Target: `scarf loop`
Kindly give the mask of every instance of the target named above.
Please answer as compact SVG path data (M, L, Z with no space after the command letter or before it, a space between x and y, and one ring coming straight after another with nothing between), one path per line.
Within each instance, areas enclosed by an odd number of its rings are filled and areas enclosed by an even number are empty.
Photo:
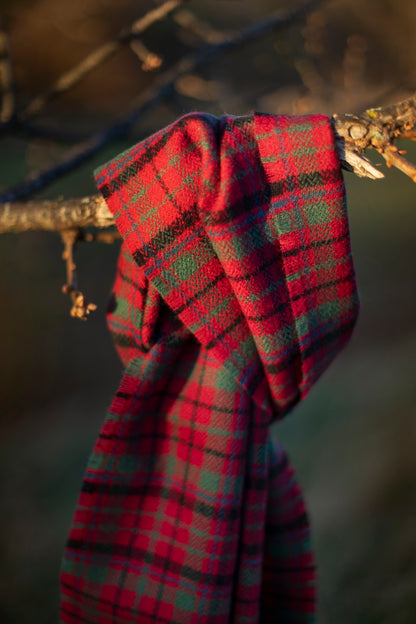
M128 624L254 624L314 622L315 575L309 525L301 490L282 446L271 438L270 423L285 416L306 394L350 336L359 309L350 245L344 188L330 122L323 116L290 117L258 114L248 117L220 117L197 113L187 115L103 166L95 176L124 240L108 315L110 329L126 370L89 461L63 561L61 623Z

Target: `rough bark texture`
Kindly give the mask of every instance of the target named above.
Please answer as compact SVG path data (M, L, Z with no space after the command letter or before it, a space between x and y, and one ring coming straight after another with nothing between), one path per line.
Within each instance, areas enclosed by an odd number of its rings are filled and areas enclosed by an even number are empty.
M102 196L97 196L64 200L45 200L16 203L7 203L0 206L0 233L10 232L15 233L33 230L56 231L93 226L100 228L104 228L114 225L114 220Z
M375 179L384 177L383 173L378 169L363 155L366 149L373 148L382 154L388 166L395 166L416 182L416 167L404 158L401 151L392 142L398 138L416 138L416 95L402 102L384 107L370 109L359 115L350 114L334 115L333 126L338 138L337 145L344 168L360 176ZM80 199L50 200L6 203L0 206L0 233L12 232L16 233L31 230L40 230L59 231L90 226L104 228L114 225L114 220L101 196L93 196Z

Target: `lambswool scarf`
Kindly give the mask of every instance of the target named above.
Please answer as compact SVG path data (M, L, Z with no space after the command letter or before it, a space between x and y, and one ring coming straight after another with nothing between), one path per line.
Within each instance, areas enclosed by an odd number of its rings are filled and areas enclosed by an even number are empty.
M207 114L190 114L131 149L100 169L96 179L124 239L109 315L109 325L126 370L89 462L63 562L61 621L68 624L252 624L313 622L315 607L314 565L304 501L283 448L271 438L270 423L284 416L304 396L351 334L358 307L340 165L329 120L323 116L290 117L266 115L215 118Z

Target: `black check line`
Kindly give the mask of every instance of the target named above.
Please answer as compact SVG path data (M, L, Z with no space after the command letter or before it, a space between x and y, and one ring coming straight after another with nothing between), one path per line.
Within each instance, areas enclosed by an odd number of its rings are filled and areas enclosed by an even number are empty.
M61 580L61 585L73 592L89 600L112 606L113 605L113 601L108 600L101 596L98 598L93 595L76 588L62 581ZM132 607L118 607L136 616L143 616L145 617L149 614L133 607ZM62 610L69 615L76 617L76 621L81 621L90 624L96 624L97 620L88 620L79 616L77 613L73 613L64 608ZM183 624L182 622L178 622L171 619L159 618L160 624ZM126 620L123 618L124 624L131 624L131 618ZM119 616L112 616L117 618L118 621L121 621Z
M133 254L134 259L140 267L146 263L151 255L155 255L160 251L170 244L174 243L179 235L191 228L198 220L197 205L193 204L188 210L181 212L178 206L175 204L179 213L179 217L168 226L162 229L147 243L141 249L137 249ZM164 184L161 180L160 182L164 187Z
M330 332L325 333L323 337L319 338L314 341L302 352L303 358L305 360L312 355L319 349L344 335L349 333L355 324L355 318ZM276 364L265 364L265 368L271 373L277 373L283 370L299 357L299 353L292 353Z
M340 178L340 174L338 169L319 171L317 170L309 173L305 173L297 176L288 176L283 180L269 184L270 191L272 198L277 197L285 193L294 191L294 190L307 188L309 189L314 187L339 182Z
M191 452L194 447L194 438L196 419L198 411L195 405L192 411L192 421L188 424L191 428L191 433L188 445L185 471L179 503L177 506L177 513L175 519L173 531L169 547L169 551L164 564L162 581L160 584L158 594L158 599L155 610L154 617L156 623L158 620L158 614L164 590L165 590L165 578L168 571L172 552L174 545L175 538L177 534L179 526L179 519L185 499L185 488L188 484L191 456ZM198 388L196 400L198 401L203 385L203 380L206 367L207 354L205 351L198 384ZM195 511L197 506L195 505Z
M283 258L294 256L306 251L310 249L316 249L320 247L330 245L348 239L349 235L350 234L346 233L340 236L311 242L309 245L302 245L298 247L281 253Z
M125 557L127 561L130 559L133 551L133 545L137 532L137 525L141 516L142 507L148 490L150 489L153 468L157 457L156 449L158 438L155 436L152 441L147 475L143 493L139 498L138 506L136 512L136 522L134 528L131 529L129 544L126 550ZM124 565L122 570L116 594L112 608L112 613L113 617L116 617L116 611L120 608L119 603L122 590L129 571L128 565ZM160 392L158 404L156 407L156 412L160 411L163 398L163 393ZM154 423L154 427L157 428L159 420L155 418ZM90 549L94 545L89 545Z
M211 349L219 342L221 342L224 337L228 334L237 326L244 321L245 316L241 313L236 317L232 323L221 332L215 336L216 337L204 346L207 350Z
M290 298L290 300L281 303L274 308L268 313L262 315L254 316L246 316L247 320L256 321L256 322L266 320L274 316L285 308L289 308L291 303L320 290L338 285L342 283L351 280L355 276L351 273L346 276L338 279L329 281L310 288L304 289L301 293Z
M218 282L225 278L224 272L221 272L211 281L202 289L194 293L194 295L185 301L185 303L176 309L175 308L175 313L179 315L190 305L202 297L206 294L213 288L217 285Z
M140 172L147 163L161 152L174 134L185 126L187 122L187 118L183 118L176 122L170 130L165 132L157 142L152 145L147 147L145 154L143 154L136 160L132 163L130 163L122 170L120 174L112 179L111 184L106 184L99 188L105 199L108 199L115 192L122 189L126 184Z
M108 496L118 496L122 497L132 495L142 498L147 494L154 498L160 498L164 500L179 503L185 508L211 520L216 514L216 506L201 500L196 500L194 496L187 495L184 491L180 492L174 487L155 485L146 486L146 484L139 486L135 482L133 485L116 483L95 482L86 480L82 487L82 492L87 493L99 493ZM231 506L222 513L226 520L231 522L235 520L238 514L239 506ZM123 555L129 554L129 546L123 546ZM89 545L89 548L94 549L98 547L96 543ZM79 543L77 540L70 540L69 544ZM107 547L111 550L113 544L109 543Z
M147 285L144 287L138 285L136 281L134 281L129 277L120 269L118 269L117 272L117 276L119 276L123 282L128 284L132 286L136 289L144 296L147 294L148 289Z

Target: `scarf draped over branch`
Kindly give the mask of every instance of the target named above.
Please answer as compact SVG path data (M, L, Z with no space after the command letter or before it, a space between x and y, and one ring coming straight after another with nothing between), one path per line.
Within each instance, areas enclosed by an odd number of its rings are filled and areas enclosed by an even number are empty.
M350 247L343 182L329 119L322 116L289 117L258 114L249 117L213 116L197 113L188 115L119 156L96 172L96 178L124 240L108 317L110 330L126 369L89 462L63 562L61 617L62 623L127 624L234 624L303 623L315 621L315 577L309 525L301 492L282 446L271 438L270 423L283 417L301 400L348 339L357 316L358 300Z

